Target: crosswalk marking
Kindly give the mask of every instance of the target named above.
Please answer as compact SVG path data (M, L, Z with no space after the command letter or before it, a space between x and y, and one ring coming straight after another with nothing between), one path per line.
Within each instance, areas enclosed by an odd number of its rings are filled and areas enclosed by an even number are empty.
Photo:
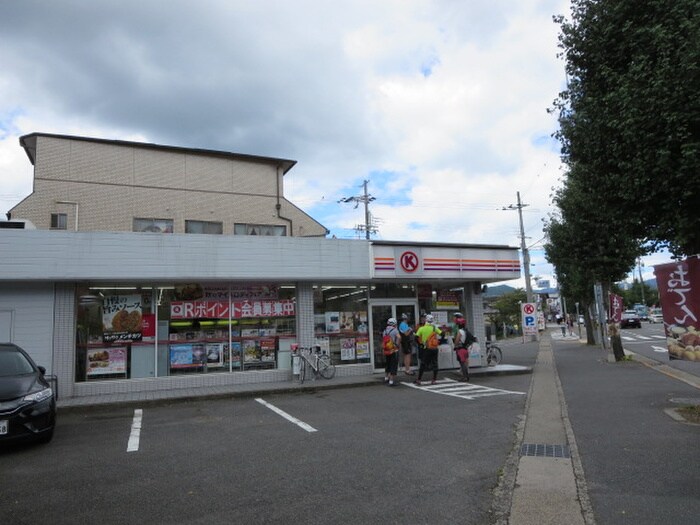
M434 385L428 384L416 385L412 383L402 382L403 385L428 392L466 399L473 400L477 398L511 394L518 395L525 395L525 392L520 392L498 389L467 383L462 383L448 378L440 380Z
M630 335L621 335L621 339L627 341L638 341L661 340L665 340L667 336L655 334L650 336L648 336L637 334L632 334Z

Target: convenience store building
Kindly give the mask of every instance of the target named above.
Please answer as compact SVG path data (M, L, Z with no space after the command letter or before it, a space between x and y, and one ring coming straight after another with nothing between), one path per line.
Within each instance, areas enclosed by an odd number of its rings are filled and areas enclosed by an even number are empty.
M290 347L319 345L329 352L340 376L371 375L384 369L381 336L387 318L407 313L414 322L421 311L434 313L440 323L448 323L454 311L462 311L478 339L485 340L481 294L482 284L520 278L519 250L506 246L325 239L322 227L281 196L281 178L294 162L280 169L280 160L138 144L34 134L25 142L36 149L28 153L35 166L35 197L44 199L42 207L32 204L32 196L12 210L12 218L42 222L36 213L44 213L52 229L0 229L0 339L15 342L58 379L61 398L246 383L292 381ZM270 196L258 188L253 192L261 204L272 203L266 219L252 216L218 225L209 212L185 211L144 211L145 201L139 204L138 211L127 210L129 231L104 231L95 210L105 197L96 191L112 192L110 200L120 200L114 190L126 187L135 201L134 189L154 195L175 195L177 188L134 182L140 170L153 173L166 161L185 156L185 172L213 160L208 171L211 181L218 168L228 176L242 166L253 165L258 182L267 168L270 174ZM127 172L132 169L132 185L83 181L79 171L108 172L104 158ZM37 153L43 140L50 161L40 162ZM202 199L210 197L205 189L196 188ZM445 355L441 366L449 367L451 355ZM58 213L67 207L69 218ZM84 154L93 155L92 167ZM139 165L138 154L148 157Z

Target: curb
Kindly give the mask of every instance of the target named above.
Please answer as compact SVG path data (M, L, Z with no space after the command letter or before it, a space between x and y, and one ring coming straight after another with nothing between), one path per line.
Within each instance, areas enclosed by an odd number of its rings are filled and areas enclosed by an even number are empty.
M638 362L649 368L657 371L674 379L679 380L693 387L700 389L700 377L698 377L682 370L676 369L665 364L658 362L636 353L625 349L625 353L633 357L634 361Z

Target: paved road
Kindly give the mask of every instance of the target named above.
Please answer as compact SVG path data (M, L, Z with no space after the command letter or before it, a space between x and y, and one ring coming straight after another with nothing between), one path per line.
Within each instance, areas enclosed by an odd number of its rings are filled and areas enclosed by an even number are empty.
M556 364L567 404L569 417L578 446L597 524L695 524L700 520L700 463L698 452L700 441L700 426L693 426L675 421L665 413L664 409L678 406L671 401L677 398L696 399L700 405L700 390L649 368L638 362L609 363L607 354L599 349L559 340L555 345ZM627 330L623 330L623 336L636 337ZM644 330L632 332L644 335Z
M137 451L127 452L134 419L134 407L74 410L62 415L54 441L47 446L19 447L0 453L0 495L0 523L139 523L368 523L490 523L491 491L497 483L500 470L513 446L514 430L523 413L530 375L483 377L468 396L464 385L448 379L456 374L444 374L440 384L427 388L377 386L264 396L265 405L252 398L203 400L143 408ZM536 344L514 346L507 354L521 362L535 359ZM311 432L272 409L269 405L313 428Z

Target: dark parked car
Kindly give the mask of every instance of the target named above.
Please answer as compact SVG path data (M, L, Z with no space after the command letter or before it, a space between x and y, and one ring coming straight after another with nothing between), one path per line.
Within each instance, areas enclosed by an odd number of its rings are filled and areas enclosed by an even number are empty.
M620 324L621 328L628 328L632 327L641 328L641 320L636 311L632 310L628 310L622 313L621 322Z
M0 343L0 442L29 439L33 439L45 443L52 439L56 420L56 404L54 392L45 377L45 368L37 366L28 354L18 346L10 343Z

